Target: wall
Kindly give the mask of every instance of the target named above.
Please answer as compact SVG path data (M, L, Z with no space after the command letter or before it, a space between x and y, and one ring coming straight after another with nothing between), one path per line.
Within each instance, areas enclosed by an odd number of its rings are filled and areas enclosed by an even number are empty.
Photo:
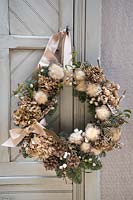
M123 100L122 105L123 107L132 109L133 87L133 0L102 0L102 44L101 48L102 60L102 64L107 74L110 79L116 81L120 84L122 89L127 89L126 98ZM123 131L122 140L124 144L123 149L120 151L109 153L104 161L104 166L101 175L101 200L133 200L133 173L132 169L133 165L133 132L132 134L133 126L133 121L131 120L129 126L125 126Z

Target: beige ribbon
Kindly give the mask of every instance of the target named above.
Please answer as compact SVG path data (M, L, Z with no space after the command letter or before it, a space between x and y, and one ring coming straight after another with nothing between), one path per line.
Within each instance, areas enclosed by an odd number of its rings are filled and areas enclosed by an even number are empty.
M51 38L49 40L43 55L40 60L38 64L38 68L39 67L47 66L53 63L57 64L61 64L65 67L67 65L72 65L72 54L71 39L70 32L65 32L67 31L63 30L51 36Z
M44 128L41 124L36 121L33 124L28 127L24 128L25 129L20 128L16 128L12 129L8 132L10 132L10 138L2 144L2 146L11 147L15 147L23 140L25 136L27 136L32 133L34 133L44 136L42 135L47 135L47 134Z
M70 32L68 32L68 35L67 33L65 38L64 45L64 51L63 56L64 54L63 61L63 66L66 67L64 66L68 65L72 66L72 52L71 39Z

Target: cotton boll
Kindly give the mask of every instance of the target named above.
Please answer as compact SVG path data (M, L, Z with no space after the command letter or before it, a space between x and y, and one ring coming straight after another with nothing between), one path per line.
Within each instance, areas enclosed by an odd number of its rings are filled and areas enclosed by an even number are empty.
M75 133L78 133L79 130L76 128L74 130Z
M68 155L69 157L70 155L70 153L69 152L65 152L63 158L66 159Z
M111 112L110 111L106 105L102 105L101 107L97 107L96 110L96 114L97 118L101 120L102 121L106 120L111 116Z
M38 91L34 93L34 98L35 100L39 105L44 104L48 101L48 98L46 94L42 91Z
M81 136L82 131L80 131L77 129L73 130L76 131L70 135L69 140L70 143L78 144L82 144L81 143L83 140L82 134Z
M95 97L101 92L101 88L99 84L95 84L89 83L87 86L86 91L87 95L89 95L91 97Z
M83 139L84 138L80 135L82 134L72 133L69 138L70 143L78 144L82 144L81 143Z
M90 144L88 143L83 142L80 146L80 150L84 152L85 153L91 152L90 151Z
M85 131L85 137L90 141L96 141L98 138L100 133L100 129L96 127L95 126L94 128L92 124L88 124Z
M60 80L63 79L64 75L64 72L63 68L56 64L52 64L49 68L49 75L51 78Z

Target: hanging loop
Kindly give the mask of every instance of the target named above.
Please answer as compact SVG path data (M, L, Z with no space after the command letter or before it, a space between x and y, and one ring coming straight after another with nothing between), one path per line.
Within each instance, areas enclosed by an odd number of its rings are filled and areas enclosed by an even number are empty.
M38 67L47 66L52 63L59 64L59 63L63 65L65 68L65 65L72 65L72 54L71 43L71 39L69 31L69 27L67 25L66 28L63 30L51 36L47 44L46 48L42 57L39 62ZM57 51L58 49L58 53Z
M69 35L69 26L67 24L66 29L66 34Z

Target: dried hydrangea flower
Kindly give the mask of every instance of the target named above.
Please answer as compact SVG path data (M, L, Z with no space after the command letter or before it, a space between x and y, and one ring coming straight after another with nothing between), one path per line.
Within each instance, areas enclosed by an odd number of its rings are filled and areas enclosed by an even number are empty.
M55 149L54 150L54 145L53 145L55 141L54 140L52 136L50 136L34 134L33 138L31 138L29 144L26 146L25 151L26 149L26 154L30 155L29 156L29 157L33 157L39 159L46 159L50 156L51 156L53 152Z
M50 77L46 77L42 75L39 75L38 80L38 88L45 93L51 94L56 93L59 89L59 85L60 81L58 80L56 80L52 81L54 80Z
M59 166L59 162L56 156L52 156L48 157L48 158L43 160L44 166L46 169L47 170L54 170Z
M64 156L65 152L69 151L68 150L68 147L64 140L60 140L59 142L54 143L54 147L55 151L54 150L53 155L59 158L62 158Z
M19 104L19 106L15 112L14 110L13 117L14 123L17 125L19 125L23 127L30 125L32 122L32 120L36 119L37 121L41 120L41 119L43 116L43 114L40 107L37 103L36 101L33 101L29 98L24 98Z
M78 167L80 163L80 160L78 156L74 155L70 155L67 159L67 163L66 163L68 168L73 168L74 169Z

